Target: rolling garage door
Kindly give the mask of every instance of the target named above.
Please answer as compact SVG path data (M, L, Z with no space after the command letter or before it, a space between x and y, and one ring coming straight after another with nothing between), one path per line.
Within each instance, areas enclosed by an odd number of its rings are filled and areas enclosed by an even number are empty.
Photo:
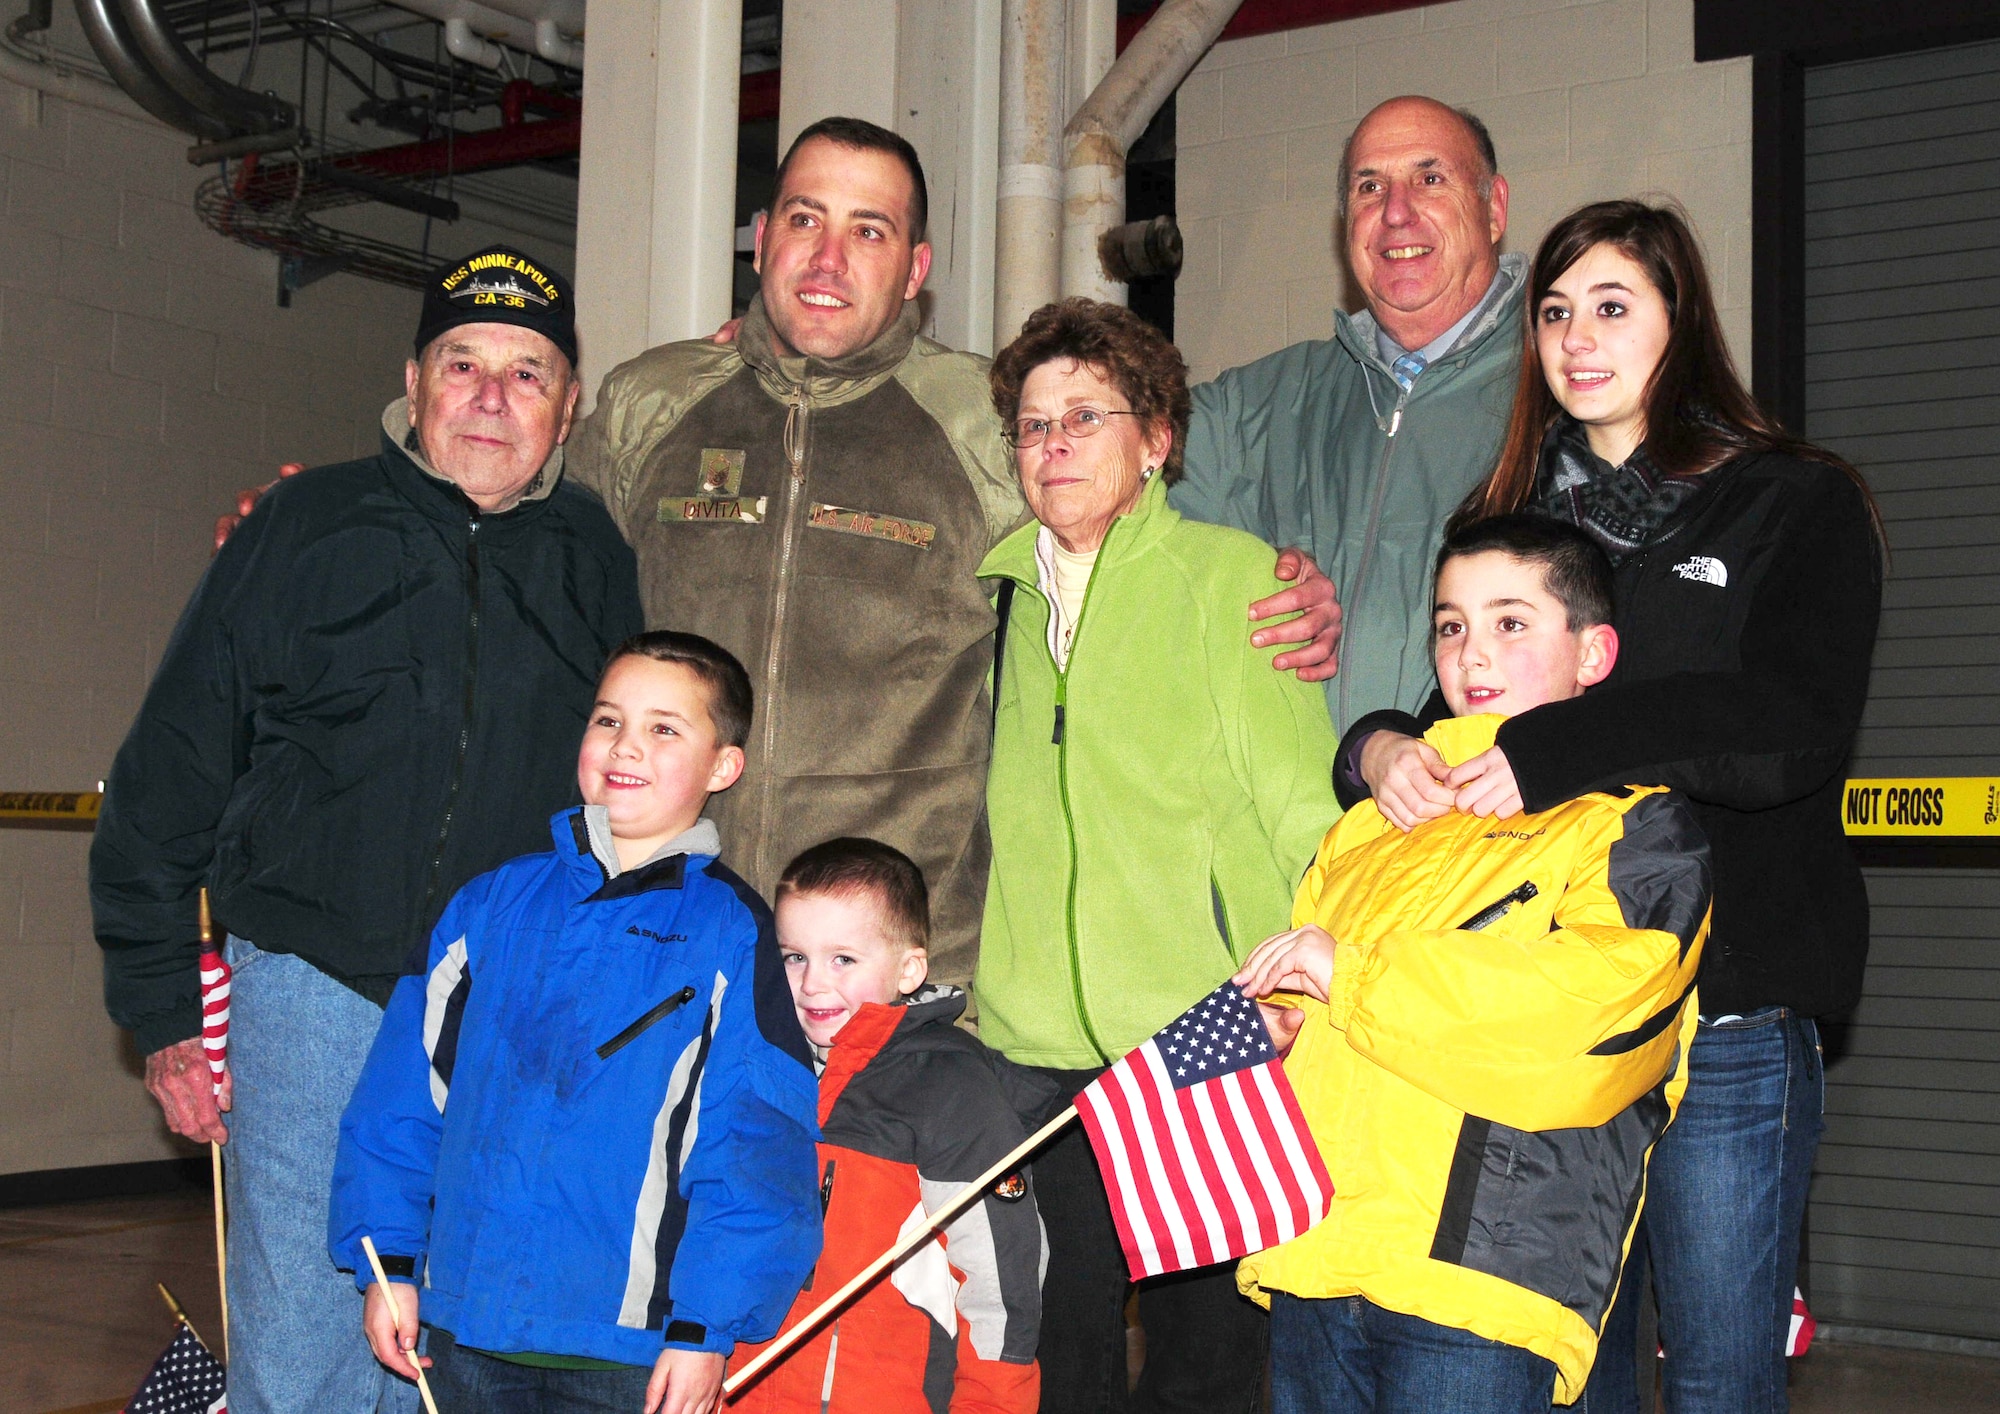
M1806 70L1806 433L1860 465L1880 498L1894 555L1868 707L1853 776L2000 775L2000 43L1976 43ZM1809 1273L1815 1314L1837 1326L2000 1341L2000 869L1870 868L1873 938L1865 995L1828 1073L1828 1128L1813 1187Z

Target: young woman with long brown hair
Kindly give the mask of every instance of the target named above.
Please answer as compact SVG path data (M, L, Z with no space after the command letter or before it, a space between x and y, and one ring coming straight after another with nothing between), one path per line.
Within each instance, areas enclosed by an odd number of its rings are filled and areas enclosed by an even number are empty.
M1861 477L1837 457L1788 437L1753 402L1734 375L1695 236L1676 209L1623 200L1589 205L1558 222L1543 240L1530 275L1523 363L1508 435L1494 475L1466 501L1457 521L1524 510L1579 524L1614 560L1620 657L1613 675L1581 698L1536 708L1504 724L1493 749L1449 770L1400 713L1361 719L1342 745L1344 793L1359 775L1387 816L1405 828L1451 810L1503 818L1593 790L1666 783L1691 798L1713 848L1714 924L1699 975L1700 1020L1683 1107L1655 1150L1638 1250L1648 1247L1660 1306L1667 1406L1677 1414L1762 1414L1787 1408L1783 1356L1806 1190L1822 1124L1823 1079L1815 1018L1852 1007L1859 994L1868 936L1867 897L1838 820L1843 771L1863 709L1881 595L1880 520ZM1583 1406L1591 1412L1636 1410L1634 1287L1629 1280L1607 1325Z

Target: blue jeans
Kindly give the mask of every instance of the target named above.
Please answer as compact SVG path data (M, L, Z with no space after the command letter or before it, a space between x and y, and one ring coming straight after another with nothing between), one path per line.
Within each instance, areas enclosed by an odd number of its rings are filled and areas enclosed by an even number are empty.
M645 1367L623 1367L613 1370L566 1370L525 1366L457 1346L449 1332L432 1327L427 1348L434 1362L426 1377L441 1411L476 1411L480 1414L605 1414L640 1414L652 1371Z
M1273 1292L1270 1316L1272 1375L1271 1414L1547 1414L1556 1374L1555 1364L1533 1352L1379 1307L1359 1296L1324 1299L1305 1299Z
M1788 1407L1784 1345L1791 1314L1802 1218L1823 1120L1823 1069L1816 1023L1773 1007L1734 1021L1701 1024L1690 1055L1690 1082L1676 1118L1654 1149L1640 1230L1579 1411L1589 1414L1634 1414L1638 1407L1637 1312L1642 1281L1629 1279L1649 1258L1660 1315L1664 1402L1673 1414L1784 1414Z
M264 951L233 935L227 945L233 976L229 1049L235 1091L225 1155L230 1316L229 1409L235 1414L407 1414L419 1405L414 1388L377 1364L361 1332L362 1301L351 1276L335 1269L328 1252L328 1204L339 1122L382 1017L381 1009L293 955Z

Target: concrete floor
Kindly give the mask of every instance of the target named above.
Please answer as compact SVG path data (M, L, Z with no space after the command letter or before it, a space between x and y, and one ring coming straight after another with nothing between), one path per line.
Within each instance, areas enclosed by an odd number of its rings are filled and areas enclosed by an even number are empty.
M220 1345L220 1327L208 1198L188 1194L0 1211L0 1414L114 1414L173 1335L172 1321L154 1287L162 1282L177 1296L203 1338ZM1794 1370L1791 1407L1798 1414L2000 1414L2000 1360L1821 1342Z

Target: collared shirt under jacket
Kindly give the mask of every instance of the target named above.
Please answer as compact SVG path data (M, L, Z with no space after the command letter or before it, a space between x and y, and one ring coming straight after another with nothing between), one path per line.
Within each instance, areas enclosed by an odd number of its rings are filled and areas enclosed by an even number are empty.
M1391 707L1416 711L1435 683L1429 636L1432 566L1447 515L1493 470L1514 395L1521 350L1525 259L1502 256L1496 280L1509 282L1450 350L1431 363L1408 391L1398 385L1380 354L1372 315L1335 313L1335 338L1296 344L1195 387L1184 477L1171 494L1174 507L1193 519L1237 527L1276 545L1305 548L1334 582L1343 613L1339 672L1325 684L1326 703L1339 731L1368 711Z

